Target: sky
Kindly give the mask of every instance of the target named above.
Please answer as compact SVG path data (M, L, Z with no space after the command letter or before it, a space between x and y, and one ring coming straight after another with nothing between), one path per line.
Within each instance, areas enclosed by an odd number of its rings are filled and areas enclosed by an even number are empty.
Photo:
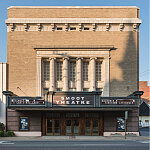
M140 26L140 36L139 51L140 49L139 56L139 75L140 81L149 81L150 65L149 57L150 55L149 51L150 49L149 41L150 29L149 31L150 21L149 16L150 12L149 7L150 9L150 4L149 0L0 0L0 62L7 62L7 27L5 23L5 21L7 18L7 8L10 6L136 6L140 8L140 19L142 20L142 24ZM150 81L149 84L150 86Z

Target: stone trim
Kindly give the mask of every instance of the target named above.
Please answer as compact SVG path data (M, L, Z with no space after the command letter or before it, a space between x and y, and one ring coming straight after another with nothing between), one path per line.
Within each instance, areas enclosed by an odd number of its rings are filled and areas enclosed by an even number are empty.
M86 49L88 51L90 48L91 50L95 49L93 50L97 49L97 50L101 49L105 51L109 51L115 48L114 47L113 45L62 45L64 46L60 45L53 45L45 46L39 45L35 45L34 48L36 51L44 51L48 50L49 51L50 49L54 50L59 49L57 50L62 50L66 49L65 50L69 49L69 51L72 49L76 49L76 50L80 49L78 50L83 49L81 50Z
M63 8L61 9L66 8L75 8L77 9L80 8L78 9L83 8L88 8L92 9L99 8L128 8L126 9L131 8L135 8L140 9L136 6L11 6L6 9L17 8L30 8L28 9L35 8L59 8L57 9Z
M123 23L139 23L140 25L141 21L141 20L137 18L9 18L6 20L6 24L13 23L37 23L35 24L40 23L94 23L92 24L97 23L105 23L103 24L110 23L120 23L118 24Z

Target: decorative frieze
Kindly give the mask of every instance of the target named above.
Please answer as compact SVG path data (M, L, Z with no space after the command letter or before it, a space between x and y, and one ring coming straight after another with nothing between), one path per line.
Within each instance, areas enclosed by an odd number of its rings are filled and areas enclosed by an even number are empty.
M85 31L111 31L138 31L139 29L139 24L122 24L124 23L116 24L112 24L108 23L104 24L100 24L90 23L92 24L88 24L88 28L90 29ZM23 24L18 24L10 23L12 24L8 24L7 28L7 32L16 31L42 31L40 32L47 31L53 31L57 30L54 23L48 24L40 24L42 23L34 24L25 23ZM83 26L87 24L81 23L82 24L70 24L66 23L64 24L58 24L60 28L62 28L61 32L62 31L66 31L70 32L75 31L82 31L84 30ZM74 29L75 30L70 30L69 26L70 27L71 26L73 25Z
M79 24L79 31L82 31L82 24Z
M96 24L94 24L96 23L92 24L92 30L95 31L96 29Z
M107 23L106 26L106 31L109 31L110 27L110 24Z
M120 31L123 31L124 27L124 24L122 22L120 25Z
M55 24L51 24L51 30L54 31L55 31Z
M133 31L137 31L138 27L138 25L137 24L133 24Z
M65 24L65 31L68 31L69 28L68 24Z
M15 26L14 23L11 23L10 26L10 31L14 31Z
M24 24L24 31L27 31L28 29L28 24Z
M40 23L38 25L37 23L38 29L38 31L41 31L42 27Z

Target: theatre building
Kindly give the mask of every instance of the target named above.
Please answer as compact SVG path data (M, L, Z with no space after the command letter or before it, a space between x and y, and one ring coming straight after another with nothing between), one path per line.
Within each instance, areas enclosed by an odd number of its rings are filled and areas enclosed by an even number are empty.
M7 131L14 131L17 136L30 136L53 135L95 135L108 136L114 134L125 134L125 127L128 134L134 134L139 135L139 102L141 93L138 88L139 75L139 26L141 22L139 18L139 8L134 6L122 7L105 7L70 7L38 7L14 6L7 9L8 15L6 22L7 26L7 64L8 75L7 90L2 93L6 95L7 101L6 125ZM128 118L125 124L125 112L128 112Z

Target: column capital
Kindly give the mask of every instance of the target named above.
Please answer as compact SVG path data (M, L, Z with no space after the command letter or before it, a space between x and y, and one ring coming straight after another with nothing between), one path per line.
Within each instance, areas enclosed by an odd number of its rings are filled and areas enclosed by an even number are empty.
M69 57L63 57L63 60L69 60Z
M96 57L91 57L90 60L94 60L92 59L96 60L98 58Z
M76 60L83 60L83 57L77 57Z
M50 62L51 60L55 60L57 58L55 57L51 57L49 58Z

